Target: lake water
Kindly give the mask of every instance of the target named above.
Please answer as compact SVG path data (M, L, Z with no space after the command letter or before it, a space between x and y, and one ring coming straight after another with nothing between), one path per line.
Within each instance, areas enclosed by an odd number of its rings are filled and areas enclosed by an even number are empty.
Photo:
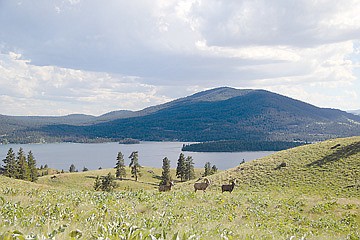
M117 154L120 150L124 156L125 164L128 165L130 161L129 157L132 151L138 151L140 165L161 168L163 157L167 157L171 162L171 167L176 168L177 163L183 143L181 142L142 142L139 144L121 144L113 142L111 143L98 143L94 144L72 143L36 144L14 144L0 145L0 153L1 165L3 164L2 160L6 157L7 151L11 148L17 153L21 146L27 154L31 149L37 162L37 167L46 164L51 168L68 170L72 163L80 172L85 166L90 170L98 169L99 167L106 168L111 168L115 166ZM266 152L245 152L225 153L215 152L217 153L183 152L186 157L192 155L196 168L203 168L206 162L210 162L212 165L216 165L218 169L223 170L237 166L242 160L249 161L269 155L275 152L264 151Z

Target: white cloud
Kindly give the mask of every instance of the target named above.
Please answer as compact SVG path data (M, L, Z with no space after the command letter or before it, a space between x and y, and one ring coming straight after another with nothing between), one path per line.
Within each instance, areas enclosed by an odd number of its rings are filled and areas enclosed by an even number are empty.
M138 77L113 75L106 73L96 72L92 72L49 66L38 66L32 65L30 61L20 59L21 55L13 53L7 54L0 54L0 93L2 114L27 115L55 115L75 113L82 113L99 115L117 109L141 109L149 105L154 105L162 103L170 99L157 94L159 87L148 85L141 83Z
M355 0L346 2L332 1L310 1L306 0L294 1L265 1L267 0L253 1L249 0L239 1L234 0L226 1L208 0L210 1L203 1L196 5L194 5L193 12L199 24L199 29L207 40L209 45L226 46L265 45L315 46L321 44L359 38L360 19L358 13L360 9L360 2Z
M123 1L111 0L104 2L93 0L39 0L35 2L24 1L19 5L17 1L3 0L0 4L0 95L8 102L10 97L22 103L31 98L33 103L46 101L46 105L56 104L48 113L73 112L99 114L116 109L138 109L190 94L196 91L224 85L241 88L265 88L321 106L348 108L360 108L358 97L360 88L359 77L360 1L350 0L345 3L333 0L315 1L302 0L298 1L206 0L145 0ZM7 108L7 113L26 114L30 111L20 107Z

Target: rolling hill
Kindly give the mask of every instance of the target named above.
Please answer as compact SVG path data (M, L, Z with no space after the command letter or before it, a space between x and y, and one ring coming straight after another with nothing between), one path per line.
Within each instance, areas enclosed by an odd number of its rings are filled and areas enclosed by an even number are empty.
M74 123L61 123L43 124L39 126L27 126L7 134L7 139L35 139L41 137L49 141L81 141L102 139L118 140L116 139L130 138L153 141L177 140L182 141L210 141L227 140L266 141L302 141L306 142L319 141L336 137L343 137L360 135L360 117L340 110L321 108L274 93L262 90L242 90L224 87L197 93L193 95L160 105L151 107L135 112L124 111L114 112L98 117L87 118L87 121Z
M271 155L258 159L243 163L233 168L222 171L208 177L212 183L210 189L212 191L218 191L221 185L234 179L237 181L237 186L244 190L258 189L262 191L266 189L277 190L283 191L287 189L294 190L298 192L305 193L310 189L317 189L317 194L324 193L329 193L337 195L348 195L360 197L360 136L355 137L331 139L326 141L301 146L277 152ZM57 179L52 180L50 175L46 176L40 178L37 183L53 187L70 188L81 190L92 190L92 185L96 176L101 175L105 176L109 172L115 175L115 169L102 169L76 173L66 173L59 175ZM158 185L162 170L156 168L144 167L139 182L134 182L129 175L126 181L119 181L121 184L117 191L125 190L130 188L136 190L144 189L149 190L157 190ZM193 181L181 183L175 176L175 169L171 169L171 174L176 182L174 189L177 190L182 189L193 190ZM204 170L202 169L196 169L196 179L200 178ZM130 173L130 168L127 168L126 172Z
M315 189L319 193L331 192L334 194L356 196L360 197L360 137L334 139L281 151L266 157L242 164L232 169L227 170L212 177L212 181L219 186L224 181L228 181L232 179L237 179L238 184L243 189L257 188L262 189L282 189L287 188L306 193L307 191Z
M37 184L0 176L0 239L41 239L45 238L70 239L255 239L360 239L360 219L360 136L342 139L335 139L278 152L270 156L249 162L208 177L212 183L206 192L199 191L195 193L193 187L194 181L181 183L177 182L171 192L158 192L156 185L160 180L146 171L143 178L136 182L131 179L116 180L119 186L114 192L98 192L91 189L96 175L106 175L110 170L113 174L115 169L105 169L80 173L64 173L53 179L49 176L40 177ZM221 185L235 179L237 183L232 193L221 193ZM161 173L161 169L150 169L157 175ZM176 171L172 168L173 179Z

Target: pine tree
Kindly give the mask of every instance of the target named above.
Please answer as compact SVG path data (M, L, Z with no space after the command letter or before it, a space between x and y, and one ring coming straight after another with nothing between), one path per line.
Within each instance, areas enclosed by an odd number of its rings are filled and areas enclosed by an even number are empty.
M72 173L76 171L75 165L73 164L72 163L69 169L69 172Z
M30 172L28 164L26 158L25 154L22 148L20 148L17 155L17 162L18 174L16 178L29 181L30 179Z
M99 176L97 176L94 183L94 190L98 191L99 190L101 189L102 183Z
M126 172L124 160L123 155L121 152L118 152L117 161L115 168L116 168L116 177L121 179L119 180L121 180L126 177Z
M6 158L2 161L5 163L4 168L5 172L5 176L11 177L12 178L16 178L18 174L17 173L17 166L15 154L12 148L11 147L8 151Z
M180 154L177 165L176 172L176 176L182 180L180 181L184 181L185 179L186 166L185 165L185 157L183 153L180 153Z
M162 180L160 184L161 185L169 185L171 180L170 171L170 161L166 156L163 160L162 171Z
M84 166L82 171L84 172L89 171L87 167Z
M116 189L116 183L114 182L115 178L109 171L108 175L103 178L101 182L101 190L109 192L113 190L115 187Z
M30 181L34 182L37 181L39 173L38 174L38 170L36 166L36 161L34 157L32 152L30 150L27 157L27 165L28 163L30 177Z
M188 156L185 161L186 170L185 173L185 179L188 180L194 179L195 177L194 165L193 160L191 156Z
M135 180L136 182L141 175L140 169L141 167L139 163L138 162L138 153L139 152L135 151L134 152L133 151L129 157L131 160L129 167L131 167L131 173L134 178L135 176Z
M210 175L211 175L211 166L210 162L206 162L204 167L204 171L203 175L204 177Z
M215 166L217 165L213 165L211 169L211 174L215 174L218 170L219 169Z

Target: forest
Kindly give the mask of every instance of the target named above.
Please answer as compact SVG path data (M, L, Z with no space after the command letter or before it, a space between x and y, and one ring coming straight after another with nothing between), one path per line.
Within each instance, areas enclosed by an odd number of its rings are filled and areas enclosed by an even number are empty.
M298 142L271 141L250 141L228 140L218 141L207 142L188 144L183 145L182 151L199 152L232 152L253 151L278 151L287 149L303 145L308 143L298 141Z

